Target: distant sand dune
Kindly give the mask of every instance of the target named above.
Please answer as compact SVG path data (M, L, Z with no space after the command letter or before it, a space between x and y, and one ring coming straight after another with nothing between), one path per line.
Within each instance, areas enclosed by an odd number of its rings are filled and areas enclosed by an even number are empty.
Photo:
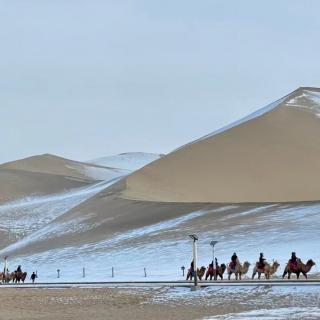
M53 155L45 154L11 162L0 165L0 203L17 199L26 196L50 194L60 192L69 189L76 188L91 184L99 180L108 175L112 178L120 174L107 168L95 165L88 164L70 160L59 157Z

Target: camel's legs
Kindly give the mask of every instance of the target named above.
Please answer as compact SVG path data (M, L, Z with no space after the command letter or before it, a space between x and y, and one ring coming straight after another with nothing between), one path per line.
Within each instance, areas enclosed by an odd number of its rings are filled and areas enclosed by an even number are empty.
M258 275L258 279L259 281L261 277L261 273L259 271Z
M284 280L284 278L287 274L287 271L285 270L282 277Z
M255 270L254 272L253 270L252 279L253 280L256 274Z

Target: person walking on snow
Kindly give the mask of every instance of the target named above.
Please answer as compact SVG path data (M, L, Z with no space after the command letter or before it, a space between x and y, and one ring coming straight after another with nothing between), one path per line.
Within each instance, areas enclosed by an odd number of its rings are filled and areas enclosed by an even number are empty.
M37 278L37 274L34 272L33 272L30 278L31 279L33 284L35 283L35 279Z

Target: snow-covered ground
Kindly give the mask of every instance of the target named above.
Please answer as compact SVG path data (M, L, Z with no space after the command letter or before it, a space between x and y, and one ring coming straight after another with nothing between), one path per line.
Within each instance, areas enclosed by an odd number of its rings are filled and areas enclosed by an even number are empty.
M45 227L47 224L82 202L90 198L96 194L117 181L117 179L100 182L90 186L67 191L63 193L44 196L27 197L19 200L0 205L0 229L8 232L9 236L17 239L24 238L28 236L32 237L32 234Z
M208 287L201 290L191 292L189 288L173 288L165 287L158 289L149 302L157 304L174 305L178 304L181 305L212 307L215 313L213 316L204 318L203 320L212 320L216 319L223 320L238 320L259 319L270 320L305 319L320 319L320 309L319 305L320 293L320 286L278 287L264 286L266 287L216 287L212 288Z
M94 167L88 166L87 167L83 167L82 172L85 175L89 178L96 180L101 180L108 181L121 177L123 177L129 174L130 172L126 170L114 168Z
M264 252L268 260L276 259L281 264L278 275L282 273L284 266L292 251L296 251L299 257L305 261L311 257L317 264L320 260L318 232L320 225L320 204L306 204L288 205L266 205L248 208L233 206L224 206L215 209L193 212L185 216L110 236L106 235L105 240L93 243L82 243L76 246L64 247L32 255L15 258L11 257L10 265L22 264L28 271L37 270L42 281L81 281L83 267L86 269L86 281L113 280L145 280L144 267L147 272L147 280L183 280L181 266L188 266L192 258L191 242L187 236L191 233L197 233L199 237L199 265L207 266L212 259L212 249L209 244L211 240L217 240L216 253L220 263L229 263L231 254L236 251L241 261L247 260L253 265L258 258L260 252ZM29 241L41 241L42 237L52 236L57 232L66 232L66 226L52 224L49 231L46 226L35 232L13 245L18 247ZM85 229L87 225L75 221L73 228L69 228L67 232L78 232L80 227ZM52 210L56 206L56 202L49 202L46 210ZM57 279L57 269L61 269L61 278ZM315 266L312 271L318 273L319 267ZM114 267L114 278L111 278L111 271ZM7 250L2 250L0 254L4 255ZM247 275L251 276L252 268ZM61 201L60 206L64 207Z
M224 315L220 315L207 318L204 318L204 320L246 320L250 319L275 320L286 320L290 319L297 320L306 319L313 320L320 319L320 307L291 307L289 308L263 309L243 312L237 313L233 313Z
M125 153L113 156L109 156L91 160L86 162L107 167L120 169L129 171L129 172L137 170L158 159L162 156L161 155L152 153L136 152L130 153Z

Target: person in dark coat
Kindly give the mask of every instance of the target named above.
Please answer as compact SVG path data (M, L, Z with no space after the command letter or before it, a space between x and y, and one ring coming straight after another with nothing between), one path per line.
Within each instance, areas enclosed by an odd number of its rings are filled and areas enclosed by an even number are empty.
M231 258L230 268L232 269L236 269L235 268L237 264L238 258L236 254L237 253L233 253L232 257Z
M37 274L34 272L33 272L30 278L32 281L32 283L35 283L35 279L37 278Z
M292 252L291 258L290 261L292 263L297 263L297 259L298 259L295 252Z
M218 270L219 266L217 258L215 258L215 269Z
M263 253L260 253L258 267L260 268L258 269L263 269L265 266L265 262L266 258L265 260L264 255Z

